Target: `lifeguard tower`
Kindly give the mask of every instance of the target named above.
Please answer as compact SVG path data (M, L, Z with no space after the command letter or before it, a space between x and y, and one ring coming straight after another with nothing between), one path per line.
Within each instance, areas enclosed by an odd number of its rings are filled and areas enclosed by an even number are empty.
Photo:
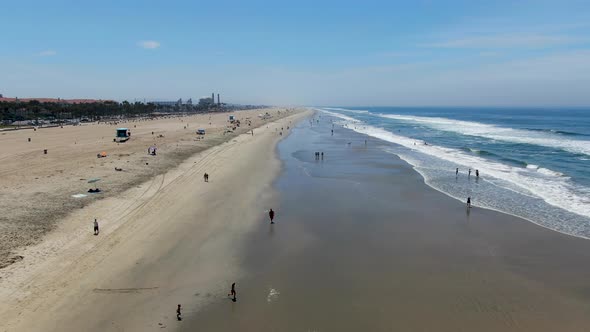
M115 140L118 142L125 142L130 139L131 134L129 129L127 128L117 128L116 131L116 135Z

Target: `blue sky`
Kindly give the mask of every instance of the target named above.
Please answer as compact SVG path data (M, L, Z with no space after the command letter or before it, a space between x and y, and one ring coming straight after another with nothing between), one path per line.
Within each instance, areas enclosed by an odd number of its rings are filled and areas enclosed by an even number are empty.
M18 1L1 2L0 92L6 96L28 97L95 98L125 100L196 98L218 91L228 102L294 105L377 105L590 106L590 1L427 1L230 1Z

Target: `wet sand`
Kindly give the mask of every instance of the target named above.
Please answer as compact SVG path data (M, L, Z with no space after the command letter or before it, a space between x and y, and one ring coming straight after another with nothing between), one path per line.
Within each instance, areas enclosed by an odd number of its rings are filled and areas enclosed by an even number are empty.
M242 258L237 262L246 273L236 283L238 302L231 302L226 296L227 291L216 295L205 309L188 315L178 326L183 331L544 331L587 331L590 324L590 241L568 236L542 228L519 218L475 207L468 211L465 205L425 185L420 175L398 158L382 151L387 144L338 127L330 137L330 124L325 116L319 124L302 123L277 147L284 169L274 184L280 199L273 207L277 214L275 225L260 223L251 234ZM324 160L315 160L314 151L324 151Z

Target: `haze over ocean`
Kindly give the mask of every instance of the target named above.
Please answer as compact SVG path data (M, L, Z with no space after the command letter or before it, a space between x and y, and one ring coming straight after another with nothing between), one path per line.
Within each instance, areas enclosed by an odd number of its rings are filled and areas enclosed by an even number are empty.
M527 219L542 226L561 232L590 239L590 111L583 109L491 108L412 108L390 107L357 107L351 108L323 107L318 109L325 115L332 116L335 124L342 125L355 131L393 143L385 150L399 156L413 166L424 178L428 185L450 196L463 201L470 195L476 206L497 210ZM455 168L459 168L459 175L455 176ZM477 168L481 177L474 176ZM469 167L473 172L468 176Z

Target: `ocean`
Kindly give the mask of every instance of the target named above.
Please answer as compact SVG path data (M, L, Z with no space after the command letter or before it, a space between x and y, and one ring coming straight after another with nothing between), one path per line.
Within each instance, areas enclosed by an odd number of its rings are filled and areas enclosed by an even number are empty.
M380 147L385 151L398 156L411 165L423 177L426 184L443 193L464 202L470 196L474 206L495 210L523 218L544 227L573 236L590 239L590 110L583 109L463 108L341 107L318 107L319 115L330 118L333 123L334 130L350 130L388 142ZM455 169L459 167L459 175L455 175ZM477 169L480 174L479 178L474 175ZM356 145L364 142L350 142Z

